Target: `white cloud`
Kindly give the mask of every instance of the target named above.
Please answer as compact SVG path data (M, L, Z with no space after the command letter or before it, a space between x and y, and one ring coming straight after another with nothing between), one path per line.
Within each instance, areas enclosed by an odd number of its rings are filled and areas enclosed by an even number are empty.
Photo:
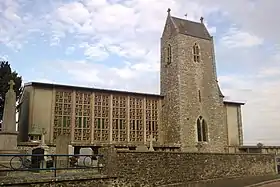
M56 15L58 19L59 19L63 22L69 24L75 24L73 25L74 27L76 23L77 24L81 25L85 23L86 20L90 17L90 13L89 12L84 6L82 3L74 2L73 3L69 3L64 5L63 6L58 8L55 15Z
M17 1L13 0L1 0L0 3L0 12L3 14L0 14L0 43L2 43L8 47L13 49L17 51L21 49L22 45L27 41L23 41L25 36L28 31L27 29L29 26L27 22L26 23L27 15L21 14L19 10L20 9L20 5Z
M256 75L260 78L267 78L276 77L276 78L280 76L280 71L279 67L275 66L274 67L262 68L261 71Z
M278 23L280 1L276 0L264 1L259 1L237 0L233 1L215 0L210 1L206 0L198 0L197 2L202 4L207 7L212 8L210 7L217 8L221 11L224 12L229 21L233 22L242 28L246 32L253 33L260 38L264 38L272 42L279 43L280 39L279 35L280 31L280 25L276 23Z
M128 80L136 77L137 75L135 71L128 66L123 67L125 68L112 68L112 69L120 78Z
M101 43L89 44L86 42L85 42L81 44L80 47L85 49L84 54L86 56L89 58L94 60L95 61L101 61L106 59L109 55L107 50L105 46Z
M58 46L60 44L60 40L66 36L65 33L56 31L53 31L53 34L51 35L50 42L50 46Z
M230 48L245 47L251 47L260 45L263 43L263 39L249 33L240 31L236 28L231 28L221 39L222 44Z
M277 129L279 125L280 117L278 114L278 110L280 107L280 100L278 96L280 91L280 79L278 75L272 79L267 80L271 75L271 73L264 74L263 72L269 72L272 70L268 68L269 69L262 69L254 74L242 75L231 75L218 77L222 86L222 90L226 96L230 96L229 99L231 100L244 101L247 103L243 107L243 124L245 139L245 143L250 144L256 144L256 142L261 141L267 145L279 145L279 137Z
M151 68L155 69L154 64L158 67L159 57L158 59L159 54L158 50L159 46L159 37L162 31L167 14L166 11L169 6L177 13L178 12L184 15L186 10L179 4L172 0L167 0L159 1L155 0L145 1L132 0L121 3L116 2L100 1L96 2L91 0L84 0L79 3L75 2L69 3L62 5L50 14L50 18L53 25L53 29L57 29L62 32L75 34L79 39L79 35L83 39L82 44L86 39L88 44L84 47L85 55L93 59L104 60L110 52L129 59L133 66L150 71ZM187 7L189 18L198 20L203 12L212 12L195 3L190 0ZM211 32L215 33L216 29L217 28L209 26ZM147 59L146 54L151 53L147 56L151 59ZM153 61L153 65L148 64ZM82 15L77 17L77 14ZM206 24L208 28L207 21ZM144 68L148 66L149 68Z
M64 83L63 77L69 77L71 84L83 86L112 89L125 90L138 92L159 93L159 76L157 72L139 72L129 66L127 62L125 67L112 67L99 63L91 63L88 61L56 61L54 62L49 62L40 68L38 68L39 73L42 70L46 69L51 72L58 71L60 77L56 80L52 82Z
M94 68L90 65L86 63L83 61L78 61L78 62L71 64L73 63L60 63L63 69L67 69L67 71L71 76L72 74L73 79L90 82L93 83L101 84L104 83L104 80L100 79L101 78L97 75L99 71L99 70Z

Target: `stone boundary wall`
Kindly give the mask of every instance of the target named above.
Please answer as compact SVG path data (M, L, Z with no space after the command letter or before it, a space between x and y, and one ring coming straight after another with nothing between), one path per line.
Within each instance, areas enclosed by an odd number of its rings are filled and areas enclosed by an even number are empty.
M136 185L152 185L150 186L184 183L195 181L224 178L235 177L257 176L276 175L275 155L269 154L239 154L205 153L164 152L147 152L125 151L117 151L112 147L102 148L101 153L105 156L102 161L105 167L103 171L107 176L116 177L123 182L129 184L133 183Z

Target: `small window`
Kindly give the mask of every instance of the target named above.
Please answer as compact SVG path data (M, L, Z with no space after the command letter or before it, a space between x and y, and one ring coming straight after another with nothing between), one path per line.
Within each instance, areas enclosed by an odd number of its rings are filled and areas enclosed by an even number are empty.
M172 60L172 51L171 46L172 45L168 44L167 51L167 64L170 64Z
M197 136L198 142L207 142L208 140L207 135L208 129L207 131L207 126L206 122L201 115L197 120Z
M200 62L200 51L199 46L195 43L193 47L193 56L194 62Z
M199 142L203 141L202 140L202 139L201 136L202 138L201 132L202 134L200 121L201 120L197 119L197 137Z
M199 89L198 91L198 99L200 103L201 101L201 93Z
M207 128L205 120L203 118L202 123L202 132L203 130L202 135L202 141L206 142L207 140Z

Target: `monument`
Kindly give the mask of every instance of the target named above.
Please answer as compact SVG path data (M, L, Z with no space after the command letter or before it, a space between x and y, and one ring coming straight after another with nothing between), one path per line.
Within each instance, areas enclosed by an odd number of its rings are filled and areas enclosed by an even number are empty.
M19 152L17 148L17 139L18 133L16 130L16 94L13 89L14 84L15 84L13 80L10 80L9 85L10 86L8 92L6 93L5 100L3 118L2 129L0 132L0 154L19 154ZM3 164L10 164L11 157L9 156L3 156L5 157L0 157L0 163Z
M151 151L155 151L153 145L153 141L157 141L156 140L153 136L151 133L148 140L150 145L148 150Z
M39 145L39 146L32 150L32 153L34 156L32 155L32 158L34 165L35 168L39 168L38 166L39 164L40 168L46 168L47 166L47 162L51 160L52 159L51 156L46 156L50 153L50 149L48 145L45 142L45 134L47 133L45 129L46 128L42 128L41 133L41 141ZM35 156L36 154L44 154L45 156Z

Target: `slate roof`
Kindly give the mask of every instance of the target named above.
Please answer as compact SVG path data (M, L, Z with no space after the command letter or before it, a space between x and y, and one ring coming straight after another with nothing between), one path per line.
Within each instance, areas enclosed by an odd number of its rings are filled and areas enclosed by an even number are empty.
M52 88L56 89L60 89L77 90L82 90L87 91L98 92L122 94L132 95L139 96L145 96L162 98L165 97L159 94L145 93L137 92L133 92L118 90L105 89L88 87L78 86L69 85L57 84L48 83L36 82L29 82L24 84L24 87L31 86L39 88L48 88L52 89Z
M116 93L128 94L142 96L148 96L153 97L164 98L164 95L145 93L134 92L115 90L105 89L95 88L85 87L68 85L58 84L45 83L37 82L30 82L24 84L24 87L31 86L41 88L46 88L65 89L73 89L89 91L97 92ZM224 103L240 105L244 105L244 103L232 101L228 101L224 100Z
M177 27L180 34L184 34L187 35L204 39L209 40L211 40L211 36L203 23L190 21L175 17L171 16L171 18L176 27Z

